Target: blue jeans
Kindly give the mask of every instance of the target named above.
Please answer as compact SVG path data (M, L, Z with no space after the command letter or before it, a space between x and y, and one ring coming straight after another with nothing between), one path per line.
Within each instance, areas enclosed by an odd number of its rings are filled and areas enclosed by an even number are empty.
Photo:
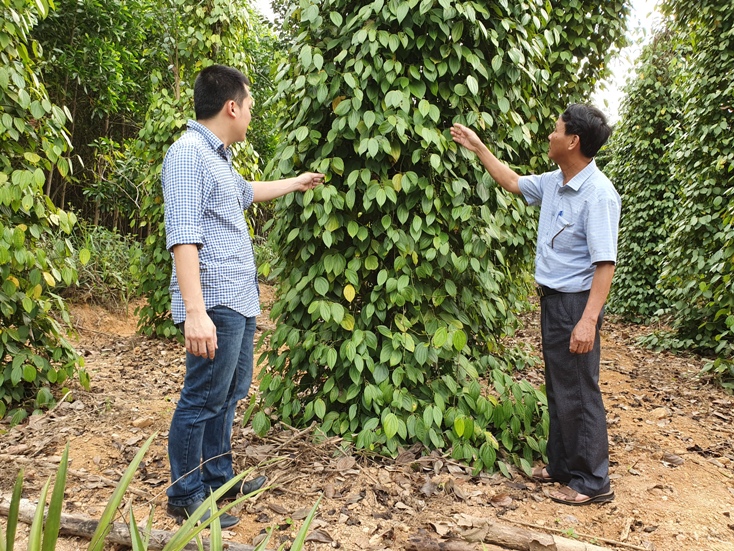
M207 312L216 327L218 347L214 359L205 358L186 353L186 373L183 387L171 424L168 439L168 449L172 484L167 491L168 501L171 506L184 507L206 498L211 490L215 490L234 477L231 449L231 435L237 402L247 396L252 379L253 367L253 346L256 323L256 317L246 317L226 307L217 306Z

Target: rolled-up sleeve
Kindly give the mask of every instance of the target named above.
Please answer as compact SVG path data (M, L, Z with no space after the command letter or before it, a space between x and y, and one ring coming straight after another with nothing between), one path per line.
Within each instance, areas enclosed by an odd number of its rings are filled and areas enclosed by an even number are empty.
M254 189L251 183L243 178L239 177L241 178L240 186L241 184L242 201L242 205L245 210L249 208L252 204L254 200Z
M169 251L176 245L185 244L194 244L201 248L203 241L203 225L204 191L205 180L203 173L205 169L198 151L194 146L178 142L168 150L164 161L162 175L162 181L165 209L166 246Z

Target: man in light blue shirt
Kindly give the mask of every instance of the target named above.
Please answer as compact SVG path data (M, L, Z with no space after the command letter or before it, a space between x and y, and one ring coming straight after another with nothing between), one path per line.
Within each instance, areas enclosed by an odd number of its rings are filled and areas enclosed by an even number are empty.
M173 416L168 438L168 449L172 483L168 490L167 513L182 522L200 506L208 496L234 477L231 449L231 433L237 402L247 396L253 372L253 343L257 316L260 312L258 283L252 244L243 211L254 202L267 201L295 191L305 191L323 183L323 174L305 173L296 177L269 182L246 182L232 167L231 144L245 140L251 117L250 110L253 102L247 78L237 69L214 64L200 72L194 84L194 106L197 120L188 122L188 130L167 151L162 170L167 248L172 252L174 268L170 286L173 318L184 334L186 350L186 373L183 388ZM221 499L229 499L258 490L267 479L261 476L230 488ZM225 513L218 518L224 529L233 526L240 519Z
M454 140L477 155L490 174L505 190L523 196L529 205L541 205L535 263L535 276L541 301L541 326L550 427L547 451L549 463L533 470L533 479L542 482L559 482L565 485L549 494L554 501L570 505L608 502L614 498L608 474L609 460L606 415L599 386L600 336L604 305L611 286L617 254L617 239L621 205L620 197L609 180L597 168L594 157L610 136L611 130L602 112L591 106L576 104L571 106L557 119L554 131L549 136L549 158L559 166L558 170L540 175L521 176L496 158L471 129L457 123L450 129Z

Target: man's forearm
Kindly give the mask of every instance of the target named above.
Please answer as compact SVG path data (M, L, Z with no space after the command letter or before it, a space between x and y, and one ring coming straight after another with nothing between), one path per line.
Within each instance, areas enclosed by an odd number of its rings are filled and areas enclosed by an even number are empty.
M282 196L299 189L297 177L270 181L262 181L250 182L253 188L254 194L253 202L265 202Z
M504 189L510 192L518 195L521 193L518 182L520 176L507 165L499 160L484 144L476 153L479 159L495 181Z
M206 312L201 286L198 249L196 245L192 244L182 244L173 247L173 253L179 287L186 310L187 314Z
M601 262L597 264L592 281L592 285L586 307L582 316L582 319L586 318L596 323L610 291L615 268L614 262Z

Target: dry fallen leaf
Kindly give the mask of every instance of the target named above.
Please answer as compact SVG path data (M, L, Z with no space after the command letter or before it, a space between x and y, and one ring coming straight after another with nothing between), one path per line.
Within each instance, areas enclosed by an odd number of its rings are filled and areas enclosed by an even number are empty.
M662 455L662 463L667 467L676 467L681 465L684 463L684 459L677 455L672 453L667 452Z
M426 496L432 496L437 490L437 485L428 477L426 477L426 480L423 486L421 487L420 492Z
M468 498L467 494L464 491L460 486L454 484L452 488L452 493L459 499L465 502Z
M509 507L513 501L511 497L507 494L500 494L493 496L490 500L490 504L494 507Z
M137 428L145 428L153 424L154 423L154 419L150 417L142 417L135 419L132 423L133 426Z
M311 532L306 536L305 541L309 541L321 543L326 543L328 544L334 541L332 537L326 532L320 529L318 529Z
M276 513L283 515L284 515L288 514L288 510L281 506L277 504L273 503L268 503L268 508L269 508Z
M356 460L351 456L347 456L341 458L337 461L336 466L337 471L343 473L353 468L356 464Z
M307 507L296 510L291 516L292 520L300 520L304 519L308 516L310 512L310 508Z
M443 537L447 535L451 531L454 526L450 524L442 522L428 522L434 529L439 536Z

